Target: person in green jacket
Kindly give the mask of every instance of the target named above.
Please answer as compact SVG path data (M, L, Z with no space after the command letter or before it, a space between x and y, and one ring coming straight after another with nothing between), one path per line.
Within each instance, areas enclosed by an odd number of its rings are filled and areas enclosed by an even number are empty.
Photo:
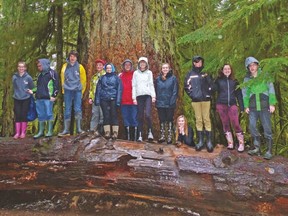
M262 126L264 130L264 136L266 140L267 144L267 152L263 155L264 159L270 160L272 157L272 147L273 143L271 121L271 115L275 110L276 99L274 86L267 75L262 72L259 66L259 62L256 58L252 57L248 57L245 61L245 67L247 68L248 72L245 78L242 90L244 106L245 111L249 116L249 128L253 141L255 149L248 151L248 155L260 155L260 134L257 128L257 121L260 119Z

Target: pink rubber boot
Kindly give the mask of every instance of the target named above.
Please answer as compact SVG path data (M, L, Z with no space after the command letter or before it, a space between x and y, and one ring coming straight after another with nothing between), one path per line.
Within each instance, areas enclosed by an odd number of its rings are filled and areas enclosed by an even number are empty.
M18 139L20 135L21 127L21 122L17 122L16 121L15 126L16 133L13 138L16 139Z
M26 137L27 123L28 122L21 122L21 133L20 138L25 138Z

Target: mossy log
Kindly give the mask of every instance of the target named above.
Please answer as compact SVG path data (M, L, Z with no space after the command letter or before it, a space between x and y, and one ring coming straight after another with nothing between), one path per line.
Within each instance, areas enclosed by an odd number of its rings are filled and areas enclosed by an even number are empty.
M288 160L278 155L268 162L260 157L251 157L245 152L241 154L236 151L228 151L221 145L217 145L213 153L208 153L204 150L198 153L192 148L184 145L180 146L151 143L139 143L121 140L111 141L100 137L96 138L91 134L84 134L80 136L63 138L44 138L37 140L30 138L15 141L11 138L0 138L0 192L1 196L0 207L8 209L21 209L59 211L74 210L84 212L107 212L112 213L118 209L118 213L125 209L135 209L134 215L142 215L151 213L151 208L165 209L165 211L176 211L175 215L288 215Z

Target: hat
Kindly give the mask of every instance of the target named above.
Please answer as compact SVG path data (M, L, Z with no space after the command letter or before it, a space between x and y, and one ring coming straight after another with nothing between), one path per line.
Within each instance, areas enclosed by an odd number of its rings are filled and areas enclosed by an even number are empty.
M204 58L200 56L195 56L192 58L192 62L199 62L201 59L203 64L204 62Z
M257 63L259 66L259 62L256 58L249 56L251 57L247 57L245 61L245 67L248 68L251 63Z
M100 63L104 65L106 64L106 61L102 59L96 59L95 61L96 65L98 63Z
M78 59L79 53L77 51L73 50L71 50L68 55L69 58L71 54L72 55L73 55L77 57Z

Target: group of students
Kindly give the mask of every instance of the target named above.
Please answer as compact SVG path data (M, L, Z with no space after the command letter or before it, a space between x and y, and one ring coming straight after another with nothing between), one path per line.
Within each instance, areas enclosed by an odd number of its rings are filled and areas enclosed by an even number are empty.
M213 93L217 91L216 109L219 114L228 145L227 149L234 149L233 134L230 126L231 122L239 143L237 151L244 152L244 140L243 131L239 123L237 102L241 110L249 114L249 127L255 148L247 152L252 155L260 155L260 134L256 127L259 117L263 127L268 149L264 156L265 159L272 159L272 145L271 114L275 109L276 100L274 87L272 83L260 78L264 76L260 69L258 60L253 57L248 57L245 62L247 74L244 80L244 88L240 89L232 68L231 64L224 64L219 73L217 79L213 80L209 74L202 71L204 67L204 60L200 55L192 58L192 68L185 77L184 86L185 91L192 101L192 107L195 113L198 144L194 144L194 136L193 129L189 126L185 116L181 115L176 119L175 131L173 125L174 113L176 106L179 85L177 79L168 63L162 64L159 76L154 80L146 57L140 57L137 64L138 69L134 70L132 60L126 59L122 64L122 70L118 75L113 64L100 59L95 60L96 73L91 77L89 95L89 102L92 106L92 112L89 130L99 134L103 129L105 138L118 139L119 123L116 110L120 107L125 130L125 139L141 142L143 141L143 131L145 120L147 124L147 141L154 141L152 122L152 102L156 105L160 124L160 135L157 142L171 144L174 134L176 143L184 143L190 146L194 146L198 152L206 146L208 153L213 151L211 120L210 115L211 97ZM27 115L30 96L35 93L36 101L36 107L39 123L39 131L33 138L44 137L45 121L49 127L45 137L53 136L53 105L59 90L59 76L50 66L50 61L46 59L39 59L36 64L39 71L36 88L28 72L25 62L18 62L18 71L13 75L15 127L14 139L25 138L27 126ZM72 104L75 113L76 127L76 132L81 133L85 132L81 129L82 113L82 97L86 87L86 72L84 68L78 61L78 55L77 51L71 51L68 56L67 61L62 67L60 76L65 107L64 116L64 130L57 135L61 137L70 135Z

